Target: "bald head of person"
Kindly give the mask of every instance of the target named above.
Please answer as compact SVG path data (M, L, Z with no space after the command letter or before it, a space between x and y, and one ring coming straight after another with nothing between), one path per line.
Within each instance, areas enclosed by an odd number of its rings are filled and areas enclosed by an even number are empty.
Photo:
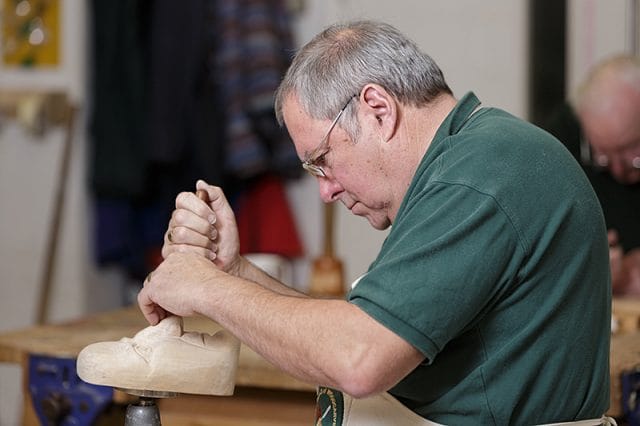
M584 142L590 149L593 166L605 169L621 184L632 184L640 182L640 58L629 56L615 56L595 66L577 92L573 102L573 106L582 126L585 138Z

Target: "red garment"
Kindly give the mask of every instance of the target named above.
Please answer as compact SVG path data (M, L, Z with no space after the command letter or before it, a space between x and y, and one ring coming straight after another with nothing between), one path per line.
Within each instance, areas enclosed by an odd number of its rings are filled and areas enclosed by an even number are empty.
M290 258L301 256L304 252L281 179L274 176L268 176L258 180L251 188L243 193L238 201L238 211L236 216L240 241L240 253L267 253L278 254Z

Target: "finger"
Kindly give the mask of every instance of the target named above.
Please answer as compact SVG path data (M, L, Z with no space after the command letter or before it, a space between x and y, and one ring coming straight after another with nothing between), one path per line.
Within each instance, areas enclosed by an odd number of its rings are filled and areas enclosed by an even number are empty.
M214 234L210 230L208 234L203 234L192 229L186 228L183 226L177 226L177 227L169 229L165 235L165 244L168 242L172 244L182 244L205 248L213 251L214 242L211 238Z
M220 212L227 213L232 213L230 206L221 188L214 186L208 185L204 180L198 180L196 184L196 188L206 190L209 196L209 203L214 213Z
M167 259L171 254L178 253L191 253L213 260L217 259L217 254L216 252L218 248L216 244L212 244L211 248L206 248L182 244L178 245L177 244L167 245L165 244L162 249L162 258Z
M181 192L176 198L176 210L184 209L192 212L206 220L212 226L216 221L215 215L208 204L199 198L195 193L189 192Z
M215 227L210 223L208 219L203 218L188 210L182 209L177 209L172 212L172 216L169 222L169 227L168 232L171 231L171 236L176 238L176 232L174 228L183 227L194 231L211 239L214 239L217 234ZM174 243L176 241L172 239Z
M217 216L221 216L228 219L235 217L227 198L222 190L222 188L207 184L204 180L199 180L196 183L196 188L205 190L209 196L209 206L215 215L217 221Z
M200 180L197 184L197 188L206 190L208 192L210 201L210 206L217 219L216 227L219 234L226 234L226 232L237 233L237 227L233 210L227 200L221 188L207 185L205 182Z
M174 246L173 253L186 253L195 254L199 256L207 258L214 261L217 257L217 247L214 243L210 249L186 245L180 245Z
M151 300L148 295L148 292L143 288L138 294L137 299L139 307L142 313L146 319L151 325L155 325L167 316L167 312L162 308Z

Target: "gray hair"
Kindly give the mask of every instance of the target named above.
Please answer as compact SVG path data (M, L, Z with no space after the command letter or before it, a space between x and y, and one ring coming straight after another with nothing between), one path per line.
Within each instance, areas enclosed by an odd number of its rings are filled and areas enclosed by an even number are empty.
M452 94L438 65L413 42L392 26L384 23L371 21L356 21L350 23L334 24L317 35L297 53L276 93L275 112L279 123L283 125L282 108L284 100L291 95L296 96L306 114L315 119L330 120L355 95L368 83L379 84L401 103L417 107L426 105L444 93ZM350 104L343 115L341 127L355 140L359 131L354 107Z
M570 102L574 109L578 111L595 107L602 108L608 106L609 100L603 90L607 81L618 81L623 83L630 90L640 94L640 57L621 54L612 56L600 62L591 69L584 81L580 84Z

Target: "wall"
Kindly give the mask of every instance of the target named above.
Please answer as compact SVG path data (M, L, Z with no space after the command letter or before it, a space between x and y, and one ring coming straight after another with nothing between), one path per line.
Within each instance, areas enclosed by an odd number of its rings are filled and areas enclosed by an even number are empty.
M640 33L638 27L640 23L640 1L636 0L568 0L569 17L567 38L568 46L567 71L567 80L568 92L572 93L585 76L588 69L599 61L611 55L623 53L640 55Z
M45 256L45 247L65 133L63 128L56 127L42 137L34 136L30 131L0 116L0 250L0 264L2 296L0 300L0 332L25 327L35 322L39 284ZM86 209L83 183L84 163L84 132L80 124L74 131L73 155L70 168L61 238L58 243L59 250L51 309L51 319L67 319L86 312L85 289L86 271L89 266L86 255ZM82 123L86 74L84 65L85 53L85 2L78 0L61 0L61 43L64 48L59 69L28 72L0 68L0 89L14 89L38 91L61 90L68 93L72 102L80 107L78 121ZM21 405L21 378L19 369L14 365L0 364L0 426L17 426Z
M526 1L487 0L480 2L472 0L397 0L393 2L382 0L306 0L304 9L297 18L295 30L299 44L305 42L329 22L351 18L375 18L389 21L411 36L441 65L450 84L458 97L471 89L488 105L503 107L520 116L526 112L527 50ZM0 269L2 273L0 307L0 331L25 327L33 323L38 285L64 133L58 128L41 139L35 138L13 123L0 122ZM86 54L83 42L86 38L85 2L81 0L63 0L64 58L59 72L22 76L0 69L0 88L22 86L67 89L80 109L79 124L75 130L72 161L52 294L51 320L58 321L115 307L119 302L119 277L112 271L96 271L91 262L89 239L90 224L85 183L85 158L86 138L84 126L85 108ZM374 257L386 234L371 229L365 220L349 215L345 209L339 207L337 221L337 253L345 262L347 280L352 280L365 270ZM307 259L296 265L297 282L305 282L308 272L308 261L320 253L321 210L315 180L307 178L287 188L308 253ZM0 365L0 426L18 425L20 401L20 374L15 366ZM617 39L606 43L618 44Z

